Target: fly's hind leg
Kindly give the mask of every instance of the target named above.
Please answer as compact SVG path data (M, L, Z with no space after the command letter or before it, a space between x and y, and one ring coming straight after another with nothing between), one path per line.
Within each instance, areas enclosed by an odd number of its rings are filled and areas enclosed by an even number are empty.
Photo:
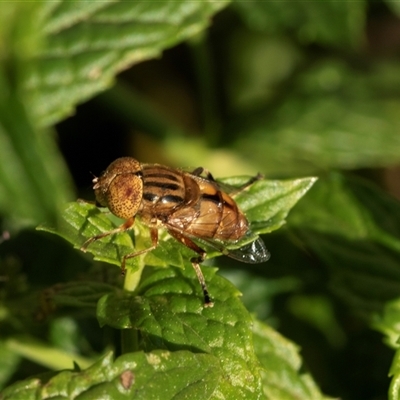
M205 279L200 267L200 263L204 261L206 254L206 252L194 243L191 239L179 232L172 230L168 230L171 235L177 240L198 254L200 256L195 257L190 260L195 271L203 292L204 300L204 307L213 307L214 304L211 299L209 293L205 280Z
M258 174L252 177L245 183L241 186L236 189L232 192L229 194L232 196L234 196L240 193L249 187L257 181L262 179L265 177L260 173L258 173Z

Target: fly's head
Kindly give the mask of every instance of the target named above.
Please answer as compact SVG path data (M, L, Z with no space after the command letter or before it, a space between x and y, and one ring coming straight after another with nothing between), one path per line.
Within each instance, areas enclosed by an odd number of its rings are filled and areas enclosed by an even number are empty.
M111 163L102 175L93 179L93 188L95 192L96 200L98 204L109 209L116 216L123 219L128 219L136 215L139 209L142 200L143 190L142 171L140 163L135 159L128 157L124 157L118 159Z

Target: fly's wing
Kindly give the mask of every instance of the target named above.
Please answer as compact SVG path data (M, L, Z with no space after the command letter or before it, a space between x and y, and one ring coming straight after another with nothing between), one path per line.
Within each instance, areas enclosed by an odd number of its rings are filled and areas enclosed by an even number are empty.
M270 254L261 238L250 232L246 236L248 240L240 240L238 243L234 244L234 248L227 247L227 243L225 242L218 241L214 239L205 239L193 238L195 241L202 242L213 248L224 255L241 262L253 264L262 263L268 261L270 257ZM253 240L249 241L249 237L252 237ZM241 242L244 242L244 245L240 245Z
M227 249L226 255L229 257L245 263L256 264L265 262L269 260L270 254L265 245L262 239L259 237L252 242L247 244L240 248L231 250Z

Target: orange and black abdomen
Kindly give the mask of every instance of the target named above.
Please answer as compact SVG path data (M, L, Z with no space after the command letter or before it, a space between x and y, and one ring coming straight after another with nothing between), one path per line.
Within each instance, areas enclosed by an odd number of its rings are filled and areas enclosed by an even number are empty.
M243 237L248 230L248 222L244 215L239 209L235 201L227 194L219 189L217 184L206 179L188 174L193 182L196 182L199 189L199 193L196 200L191 206L176 210L171 216L168 221L168 226L177 228L192 236L201 238L234 241Z

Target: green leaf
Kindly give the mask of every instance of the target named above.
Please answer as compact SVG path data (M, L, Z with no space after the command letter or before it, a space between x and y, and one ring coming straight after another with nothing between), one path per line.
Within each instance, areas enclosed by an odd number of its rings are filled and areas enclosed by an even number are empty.
M5 342L6 347L11 350L17 355L37 363L51 369L60 369L72 367L74 362L83 367L89 366L93 361L78 354L55 347L48 344L28 335L23 335L25 336L9 338Z
M205 308L202 292L193 269L190 267L183 270L174 268L166 269L157 269L141 282L136 295L123 291L104 296L98 304L98 318L101 325L106 324L119 329L134 329L140 331L139 348L146 351L161 349L172 351L188 349L196 353L201 352L215 356L223 373L217 390L226 398L248 399L259 398L260 385L258 363L252 346L251 317L238 298L238 292L229 282L215 274L215 270L204 267L204 272L214 304L214 308Z
M400 383L400 349L397 349L390 369L389 375L392 379L390 385L388 395L389 393L389 400L399 400L400 398L400 389L399 391Z
M246 216L251 223L251 228L256 234L269 233L279 228L283 225L288 214L291 209L306 193L318 179L314 177L309 178L305 178L290 180L261 180L257 181L247 189L235 196L235 200L243 211L245 212ZM222 181L234 186L239 186L247 181L243 178L239 179L231 178Z
M386 303L382 313L374 315L373 322L373 326L380 331L385 334L385 342L391 347L395 349L399 349L400 325L399 327L400 319L400 300L398 297L396 300L390 301Z
M0 145L0 157L2 161L0 167L0 211L7 216L20 224L36 224L45 220L54 221L61 206L67 199L72 197L70 191L71 187L65 166L54 145L52 137L42 132L37 132L32 126L26 115L23 105L14 98L7 98L7 104L0 105ZM12 119L6 117L12 115Z
M230 67L224 74L226 90L226 99L229 103L233 115L258 107L264 110L266 105L273 99L280 84L284 85L291 77L293 73L302 63L302 55L300 49L288 40L286 36L281 37L242 29L234 32L227 47L229 52L227 61Z
M21 82L24 77L26 67L31 61L34 53L39 51L40 41L36 32L36 19L38 12L38 4L20 3L9 2L0 4L0 14L5 17L2 26L4 41L0 49L0 160L0 212L19 224L36 224L41 221L50 220L54 222L60 206L71 196L71 183L64 164L49 133L38 131L33 124L30 117L30 110L25 98L20 94Z
M400 15L400 5L398 1L394 0L384 0L384 2L396 15Z
M315 329L321 332L332 347L341 348L347 340L343 330L338 322L332 302L332 300L326 296L320 295L294 295L289 298L288 304L288 308L293 315L298 319L304 321Z
M338 294L357 311L371 318L371 312L381 312L385 303L400 296L400 279L399 264L400 240L399 230L400 220L400 207L398 202L383 193L375 187L357 178L347 178L334 172L324 179L320 179L308 196L306 202L300 202L290 216L288 226L292 228L312 251L329 267L331 279L330 284L332 290Z
M63 371L50 378L44 379L33 378L18 382L2 391L2 400L20 399L28 400L61 398L76 399L98 399L102 398L123 399L153 400L160 399L182 399L192 398L197 399L218 398L215 392L218 380L222 378L222 373L218 365L218 360L210 354L194 354L187 351L170 352L165 350L160 350L147 353L142 352L126 354L113 361L111 353L84 371Z
M5 345L4 341L0 341L0 390L1 390L17 369L20 362L20 356L13 351L9 347Z
M96 309L98 300L104 295L114 291L115 287L106 283L90 281L84 281L72 282L60 283L44 291L43 296L45 296L47 301L52 303L50 308L59 307L67 307Z
M62 216L63 219L57 228L49 224L42 225L37 228L47 232L56 233L73 244L75 248L80 249L86 240L98 234L110 231L123 222L120 219L115 225L116 218L110 218L110 212L103 212L95 206L88 203L80 202L66 204ZM133 237L127 232L121 232L115 235L110 235L102 239L91 244L86 251L93 254L95 259L101 261L120 266L121 265L122 257L135 251L137 244L141 248L150 247L151 243L149 230L138 221L136 221L134 226L136 247L133 244ZM169 236L167 240L163 240L163 235L160 236L160 246L154 251L155 255L147 253L146 258L151 266L162 266L171 265L183 267L184 263L181 253L187 254L187 259L194 255L191 251L180 245L176 246L176 241ZM139 269L137 258L127 259L126 264L133 272ZM182 251L176 251L177 248Z
M362 43L364 30L366 2L360 1L356 3L350 2L338 2L334 0L327 0L316 2L293 1L289 8L285 2L258 2L234 0L235 7L240 13L250 29L265 31L269 33L279 33L287 31L293 31L301 41L344 47L357 47Z
M261 374L262 378L264 394L267 400L290 400L294 399L301 400L319 400L328 399L320 391L310 375L299 370L302 366L302 361L298 353L298 347L268 326L258 321L254 321L253 330L253 336L255 351L263 367Z
M273 316L273 308L276 297L283 294L297 290L300 286L300 282L297 278L288 275L277 278L271 278L265 270L265 275L262 274L262 266L255 278L254 269L240 268L227 268L221 269L220 274L226 278L238 288L242 294L241 300L249 312L262 321L270 320ZM280 262L276 262L276 255L274 250L273 261L277 266ZM269 271L271 268L271 264L266 266ZM275 269L273 265L271 269Z
M60 0L56 2L41 2L42 11L40 21L41 26L46 38L46 45L29 69L23 86L33 113L42 126L57 122L72 112L77 103L83 102L109 87L117 73L135 63L159 56L163 50L176 44L200 32L208 26L213 15L228 4L229 0L195 2L186 0L174 1L166 0L154 2L144 1L118 1L110 0L98 2Z
M301 174L313 174L335 168L350 169L393 165L400 161L400 137L396 134L400 129L397 111L400 106L399 99L400 90L399 67L388 63L370 65L368 71L358 71L335 59L319 63L298 76L291 93L281 101L273 103L270 108L264 108L256 115L246 115L242 123L234 120L227 130L238 138L234 144L235 148L254 162L261 170L270 175L287 176L297 176Z

